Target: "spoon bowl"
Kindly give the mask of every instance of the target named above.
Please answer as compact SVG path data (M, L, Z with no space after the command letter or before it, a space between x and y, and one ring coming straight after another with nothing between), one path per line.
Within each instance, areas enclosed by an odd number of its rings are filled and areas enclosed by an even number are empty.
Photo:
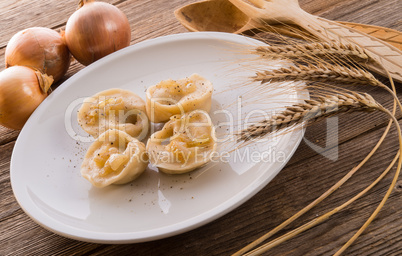
M213 0L211 1L205 1L193 3L180 8L175 11L175 16L182 24L185 27L190 31L194 32L201 31L216 31L240 34L255 27L256 24L248 16L227 0Z

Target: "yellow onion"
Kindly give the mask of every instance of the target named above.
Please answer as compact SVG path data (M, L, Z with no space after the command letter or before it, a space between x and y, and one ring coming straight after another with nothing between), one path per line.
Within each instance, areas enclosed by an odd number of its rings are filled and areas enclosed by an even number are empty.
M116 7L110 4L102 2L95 2L91 0L83 1L82 2L82 7L72 14L66 23L65 38L67 45L74 58L84 65L88 65L97 60L113 52L123 48L129 45L131 40L131 32L130 25L125 15Z
M11 38L6 48L5 55L6 68L13 66L27 66L38 70L45 74L52 76L55 81L57 81L62 78L69 68L71 56L62 35L51 29L42 27L33 27L20 31Z
M22 129L22 128L29 117L32 113L47 96L47 93L50 87L53 82L53 78L27 67L21 66L14 66L3 70L5 71L0 72L0 124L8 128L18 130Z

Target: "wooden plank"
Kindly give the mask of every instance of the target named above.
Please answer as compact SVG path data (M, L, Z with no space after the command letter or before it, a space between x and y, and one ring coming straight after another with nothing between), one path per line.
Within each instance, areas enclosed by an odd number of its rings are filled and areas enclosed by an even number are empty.
M310 197L309 200L312 200L314 195L315 197L320 191L313 190L309 185L314 184L318 184L322 186L320 183L321 176L316 177L316 175L309 172L302 174L302 172L306 171L306 163L300 162L295 165L289 165L284 171L288 169L295 170L301 170L297 173L291 172L289 173L279 181L278 181L276 186L272 184L272 194L276 194L274 200L279 200L282 198L288 198L290 202L285 202L286 206L280 205L284 209L279 208L277 209L273 209L271 215L274 216L283 216L287 217L299 207L301 208L303 205L302 201L296 205L292 199L294 195L282 195L275 192L278 188L279 191L283 186L287 189L292 190L292 188L303 189L309 192ZM352 165L355 165L361 156L360 155L360 145L358 146L352 141L347 144L352 144L353 147L349 148L349 145L341 146L340 152L345 148L347 148L347 151L351 151L355 154L348 155L348 159L342 158L338 160L341 163L349 161L348 160L352 160ZM16 221L13 221L7 224L4 229L0 226L3 230L8 230L8 227L18 226L18 223L22 222L25 224L21 226L32 225L32 221L28 218L21 220L21 215L26 216L20 210L19 216ZM367 143L367 147L371 147L373 143L379 136L381 131L379 131L368 138L362 138L362 141L367 141L372 143ZM317 162L318 164L314 165L308 164L308 168L314 171L318 167L323 164L321 161L317 161L317 156L315 156L308 162ZM57 244L58 237L52 236L50 238L46 238L45 241L48 242L53 239L57 240L48 244ZM383 159L377 159L373 162L381 163L386 161ZM1 148L1 152L10 152L12 151L5 148ZM336 171L338 172L342 172L344 166L340 166ZM302 159L303 155L303 151L298 151L297 153ZM389 148L391 153L395 149L386 145L385 148ZM110 249L108 246L104 248L109 248L107 251L113 252L116 248ZM263 199L267 196L265 195L261 196L258 196L259 200ZM9 157L11 153L9 155L5 155L3 160L0 160L1 162ZM27 247L33 248L31 244L27 241ZM19 240L22 238L19 236L17 237L11 237ZM1 198L7 198L7 196L1 194ZM324 173L329 173L329 170L323 170ZM40 251L37 252L46 252L41 249L36 248ZM15 200L12 208L15 208L16 205ZM267 202L267 205L271 205L273 202ZM283 212L276 212L286 210L287 214ZM7 162L2 166L7 166L8 162ZM336 178L338 179L340 174L337 174ZM1 191L7 191L2 187ZM8 195L8 198L12 198L12 195ZM28 239L31 237L28 236L24 239ZM3 169L0 173L5 173ZM10 194L11 189L7 190ZM346 191L349 189L342 188ZM352 186L356 186L356 182ZM10 214L14 214L13 210ZM299 177L295 180L294 177ZM84 247L79 250L84 250ZM281 175L277 177L280 179ZM42 228L36 227L40 230ZM21 232L15 232L16 234ZM38 247L41 247L39 243ZM94 249L88 245L91 249ZM8 177L5 179L8 180ZM271 192L267 194L271 194ZM254 207L258 207L258 205Z
M272 214L263 211L265 216L258 216L254 223L255 227L259 222L262 227L264 223L264 219L275 224L267 228L268 230L280 222L270 220L268 216L283 216L283 220L305 205L294 201L289 205L283 202L290 198L297 198L299 193L309 201L313 200L317 195L331 185L350 169L358 163L360 155L368 152L382 131L378 130L362 136L360 141L364 141L368 148L363 148L353 140L340 146L340 157L336 164L331 164L331 160L316 156L312 157L308 162L300 162L285 168L266 189L260 193L265 194L259 198L275 197L268 204L264 201L260 202L254 200L253 207L267 207ZM307 236L300 237L291 242L277 248L270 252L274 255L280 255L288 251L302 255L326 255L333 254L337 248L349 238L356 229L374 208L375 204L379 202L380 195L383 195L387 185L391 178L388 174L386 181L377 186L369 195L360 200L345 212L340 214L329 222L316 228L319 231L307 232ZM381 149L380 153L375 155L360 173L354 177L321 206L314 210L308 219L323 213L323 209L327 207L333 207L355 194L366 184L373 180L390 160L396 151L395 142L391 137ZM401 214L394 211L401 197L400 191L395 189L393 197L381 215L363 236L351 249L347 251L347 255L374 255L378 247L367 246L367 244L378 242L378 246L385 247L393 243L398 244L394 247L383 249L382 254L387 254L387 249L391 252L399 247L402 241L396 236L389 237L388 243L375 241L377 236L382 233L396 232L400 234L401 230L392 225L386 225L387 220L398 218ZM309 241L307 244L302 241ZM361 248L365 243L366 247Z
M54 29L58 29L65 25L70 15L76 10L78 1L77 0L55 1L48 0L44 1L15 0L11 1L9 5L5 5L1 10L0 15L0 48L4 48L11 37L19 31L31 27L46 27ZM113 3L122 2L118 0L101 0L99 1Z
M63 2L50 0L37 2L33 1L24 0L8 6L0 11L0 48L4 48L11 37L20 30L32 27L39 26L46 27L58 30L64 28L69 17L76 9L78 1L74 0L63 1ZM101 1L117 5L125 14L128 18L132 27L134 42L136 37L136 28L142 28L139 30L151 34L156 31L164 31L165 34L171 34L170 30L165 28L173 21L176 28L183 32L185 29L180 27L175 20L172 10L184 1L159 1L159 5L165 7L156 12L152 12L155 2L150 0L138 1L106 0ZM149 11L139 11L141 9ZM45 12L42 10L50 10Z
M307 11L313 14L318 15L333 20L338 20L368 24L389 27L397 30L401 30L402 26L398 18L402 10L402 6L398 0L381 1L361 0L339 0L341 1L333 0L324 1L308 0L300 0L300 6Z
M6 144L10 142L15 141L19 133L19 131L16 131L0 126L0 145Z
M128 245L102 245L80 242L58 236L38 226L20 209L12 193L9 178L9 165L12 149L18 133L4 128L0 128L0 231L0 255L46 255L50 254L79 255L108 255L125 254L130 255L134 252L140 255L226 255L232 253L275 226L314 199L360 161L374 145L381 135L387 120L381 114L356 114L340 118L339 137L339 159L334 162L318 154L303 143L289 164L270 184L254 197L236 210L217 220L198 229L173 237L152 242ZM369 194L327 222L270 251L269 255L321 255L333 254L357 229L374 209L379 202L391 179L389 174L386 179ZM62 28L69 15L74 11L76 1L32 1L22 0L0 2L0 71L4 66L4 46L14 33L28 26L41 26ZM401 11L397 1L341 0L301 0L301 5L308 11L328 18L386 26L400 30L402 25L397 20ZM384 209L365 233L352 246L344 255L397 255L401 253L402 243L402 211L400 207L402 184L400 181ZM128 17L133 30L132 43L163 35L187 31L174 19L173 10L192 1L176 0L172 1L129 0L125 1L114 1ZM305 222L346 200L359 191L377 176L392 158L397 150L394 131L372 160L354 177L328 200L314 210L301 221L297 221L292 227ZM309 127L305 137L319 145L325 146L326 132L325 122ZM369 92L388 107L393 103L384 91L368 88ZM80 64L73 63L65 79L84 67Z
M50 234L40 228L31 230L27 233L36 232L38 238L33 241L23 232L14 232L13 240L22 244L16 252L21 255L26 253L45 254L56 251L85 253L89 252L93 255L105 255L128 254L134 251L140 255L156 255L163 251L165 255L182 255L186 254L205 255L226 255L233 252L283 221L316 197L345 174L356 162L356 158L360 156L361 147L353 141L341 145L341 155L335 167L330 161L318 155L314 157L307 163L300 163L288 166L263 190L239 208L214 222L198 229L174 237L152 242L127 245L96 245L87 243L77 242ZM391 179L389 174L386 179L369 194L354 204L347 210L338 214L327 222L300 236L293 240L270 251L270 255L285 255L289 254L304 255L324 255L332 254L352 235L378 203ZM347 255L376 255L380 249L382 255L394 253L398 251L402 242L400 225L402 225L401 210L397 211L401 197L401 189L395 189L394 193L377 219L354 245L348 250ZM302 224L327 210L343 202L358 192L378 176L381 170L382 164L390 161L396 150L394 140L387 140L380 154L376 155L368 165L330 198L300 221L290 227ZM12 222L7 223L6 229L17 226L16 230L21 231L17 223L22 223L21 228L29 224L30 220L22 214ZM377 137L381 134L381 129L363 136L364 141L370 142L368 146L372 147ZM294 200L300 196L304 197L303 201ZM386 237L381 240L377 237Z

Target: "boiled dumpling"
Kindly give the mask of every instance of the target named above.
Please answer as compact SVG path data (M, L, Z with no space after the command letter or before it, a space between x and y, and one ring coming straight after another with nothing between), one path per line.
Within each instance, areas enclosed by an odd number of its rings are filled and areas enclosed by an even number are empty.
M124 184L132 181L142 174L147 167L148 163L148 158L144 144L123 131L114 129L110 129L99 136L95 142L88 149L81 167L81 172L82 176L92 183L96 187L104 187L113 184Z
M178 115L172 116L162 129L151 136L147 143L147 151L151 164L156 166L163 172L171 174L177 174L189 172L203 165L211 160L212 155L216 150L216 142L215 131L210 118L207 112L200 110L196 110L182 116Z
M165 80L152 87L149 87L146 93L146 108L149 119L154 123L165 122L169 120L171 116L178 114L182 115L183 113L198 109L201 110L209 111L211 107L211 100L213 89L211 82L197 74L194 74L189 77L175 81L173 80Z
M85 131L96 138L100 134L108 130L113 128L125 131L130 135L134 137L145 137L148 132L149 126L149 122L146 113L145 103L139 96L132 92L125 90L116 88L103 91L85 99L83 104L78 112L78 122Z

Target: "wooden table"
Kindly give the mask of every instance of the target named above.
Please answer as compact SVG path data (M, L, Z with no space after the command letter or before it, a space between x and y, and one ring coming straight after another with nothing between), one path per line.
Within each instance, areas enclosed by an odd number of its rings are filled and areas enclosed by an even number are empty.
M81 242L59 236L48 231L38 225L25 214L14 198L10 184L9 168L11 153L19 132L0 128L0 255L47 255L51 254L98 255L130 254L141 255L226 255L236 251L282 222L312 201L360 162L380 137L388 121L384 115L359 113L341 116L339 120L339 143L338 160L331 160L313 150L303 141L291 160L275 179L255 196L237 209L213 222L195 230L172 237L147 243L120 245L105 245ZM269 255L331 255L344 244L358 229L379 203L391 181L393 175L388 175L365 196L324 223L271 250ZM59 1L55 0L30 1L26 0L9 0L0 2L0 69L4 69L4 54L7 42L13 34L25 28L36 26L48 27L57 30L64 27L68 18L76 8L76 0ZM309 12L329 19L372 24L402 30L402 4L400 0L301 0L301 6ZM132 27L132 44L148 39L170 34L187 32L175 19L173 12L176 8L195 1L175 0L107 0L117 6L127 15ZM348 249L345 255L402 255L402 208L401 204L402 180L398 181L388 202L375 220L356 242ZM374 156L349 182L344 185L327 200L290 226L285 231L304 223L344 202L372 182L387 166L397 152L396 133L393 129L384 144ZM310 142L322 147L326 146L326 122L322 122L308 128L305 137ZM365 89L389 109L392 105L392 98L385 91L369 87ZM66 79L84 67L74 61L68 72ZM397 84L399 90L402 84Z

